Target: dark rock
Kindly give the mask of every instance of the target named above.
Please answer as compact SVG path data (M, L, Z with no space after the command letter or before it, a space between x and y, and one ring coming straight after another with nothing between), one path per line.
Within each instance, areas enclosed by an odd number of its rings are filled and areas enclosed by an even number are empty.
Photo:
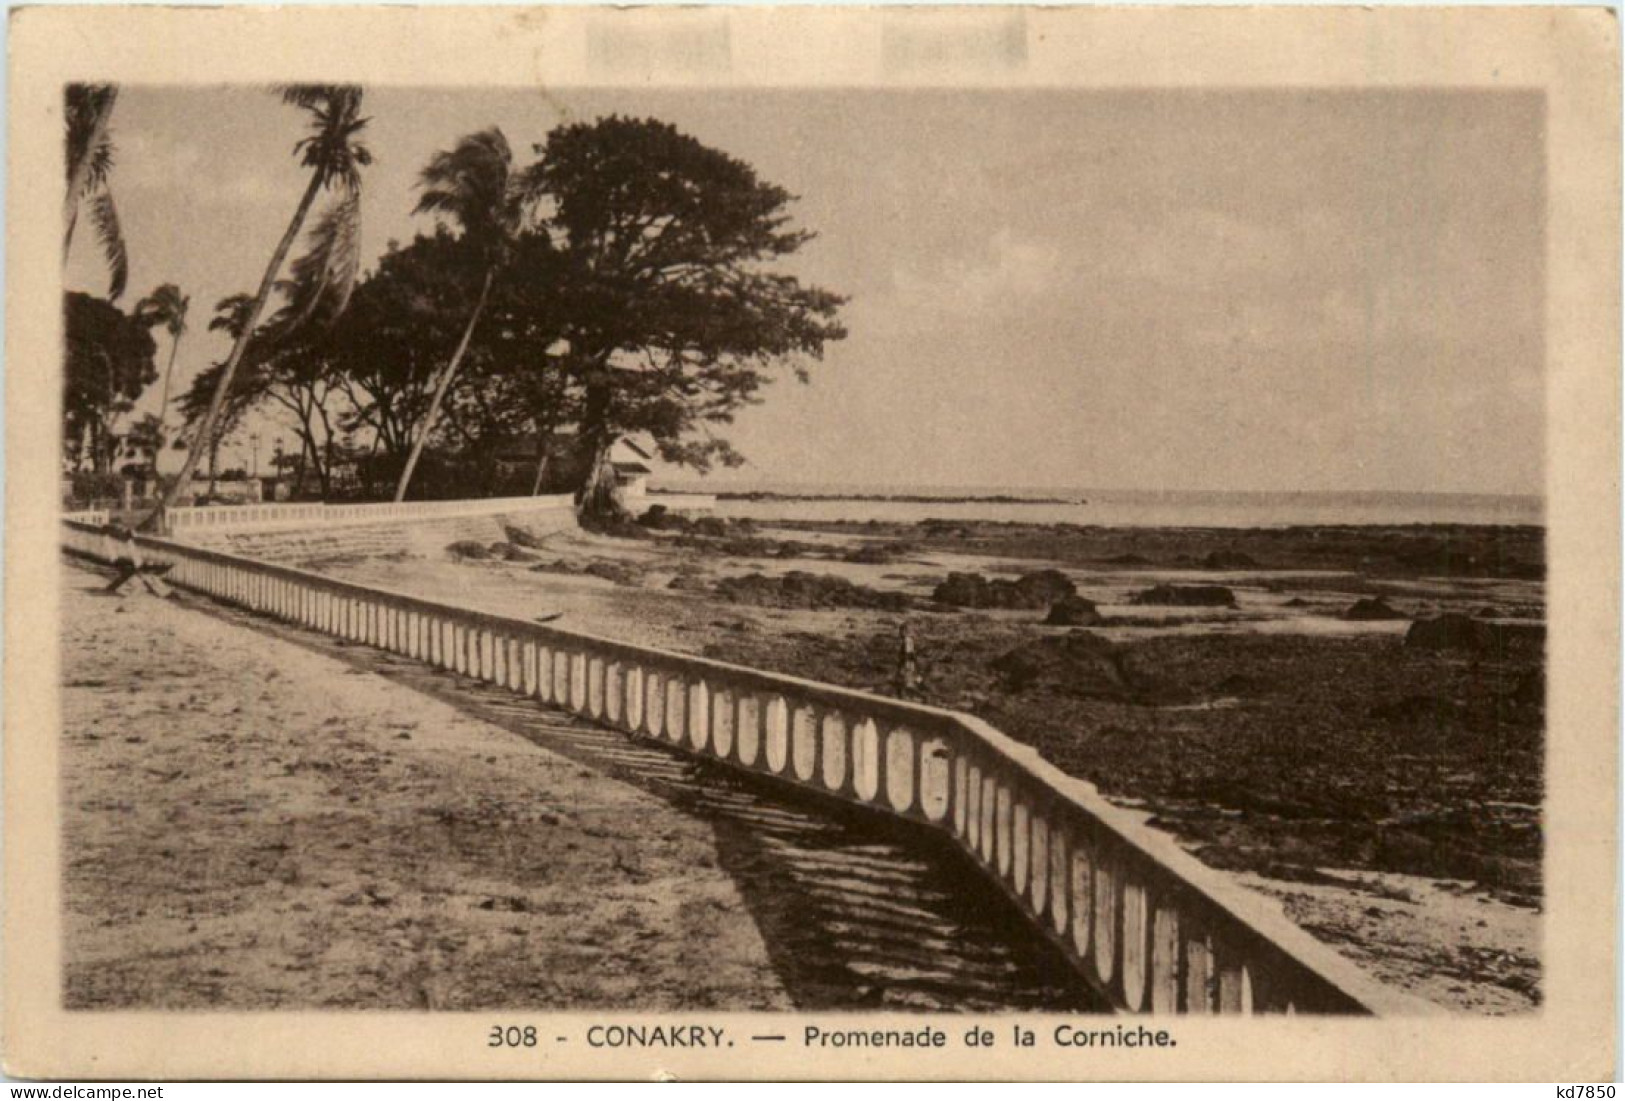
M716 583L715 590L718 596L731 602L771 607L813 609L846 607L903 610L911 606L912 600L905 593L879 590L855 584L846 578L830 575L817 575L801 571L793 571L777 579L758 574L725 578Z
M648 540L656 538L648 529L624 513L619 511L606 514L600 514L589 510L579 513L578 522L582 530L596 534L633 540Z
M1072 581L1059 571L1047 569L1023 575L1015 580L986 578L979 574L951 573L933 590L933 599L942 603L971 608L1034 609L1045 608L1077 593Z
M1236 600L1233 591L1226 587L1214 585L1196 585L1188 586L1159 584L1138 594L1131 601L1138 605L1225 607L1235 608Z
M1101 617L1094 602L1081 596L1075 594L1063 598L1051 606L1045 621L1047 625L1070 626L1090 626L1100 622Z
M1449 613L1435 618L1419 620L1413 623L1407 633L1405 643L1407 647L1434 650L1456 650L1475 651L1485 648L1487 636L1486 625L1459 613Z
M1092 632L1075 630L1066 635L1032 640L1001 655L990 663L990 668L999 677L1001 686L1006 692L1019 693L1040 687L1079 697L1121 700L1133 698L1134 686L1125 670L1119 648L1110 641Z
M913 548L907 543L891 543L867 542L861 545L844 551L840 556L841 561L855 564L888 565L907 554L912 552Z
M447 552L454 557L466 559L483 560L490 558L490 553L485 544L472 540L461 540L449 544L446 548Z
M730 521L719 517L709 516L694 518L670 511L664 504L653 504L637 518L636 524L647 529L673 531L688 535L710 538L725 538L738 531L750 531L754 526L747 521Z
M636 586L641 584L642 574L638 568L625 563L598 560L589 564L583 571L587 575L601 578L622 586Z
M1124 553L1104 559L1106 563L1115 565L1128 566L1149 566L1153 564L1151 560L1141 555L1134 553Z
M513 525L505 525L504 530L509 542L517 547L533 550L544 549L545 543L543 539L525 528Z
M1215 550L1206 555L1202 562L1206 569L1225 570L1255 569L1258 565L1257 561L1244 552L1229 550Z
M1303 608L1311 606L1310 602L1300 597L1294 597L1284 602L1283 606L1293 608Z
M509 561L531 561L536 559L537 555L510 542L497 542L490 545L488 549L488 557Z
M1545 627L1543 623L1531 622L1483 621L1458 613L1447 613L1432 619L1419 620L1413 623L1406 636L1406 646L1419 649L1499 654L1511 651L1532 652L1543 648L1545 640Z
M642 571L634 565L610 560L596 560L584 564L561 559L531 566L532 571L574 576L592 576L607 580L619 585L636 586L642 584Z
M1404 614L1393 608L1380 598L1363 598L1357 601L1343 613L1342 619L1351 621L1382 621L1399 620L1407 618Z

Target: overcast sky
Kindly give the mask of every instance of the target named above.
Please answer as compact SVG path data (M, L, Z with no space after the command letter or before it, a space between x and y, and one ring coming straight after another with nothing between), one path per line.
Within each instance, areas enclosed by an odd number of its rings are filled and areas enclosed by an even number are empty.
M411 218L416 171L461 134L498 123L524 158L557 122L617 112L660 118L754 165L764 178L797 193L796 219L820 235L791 265L796 274L852 297L843 315L851 332L801 386L787 376L740 417L733 439L752 462L730 481L1189 489L1409 490L1540 493L1543 482L1544 105L1538 94L1467 92L703 92L418 91L372 88L365 103L375 164L365 172L364 245L368 259L431 223ZM115 112L116 193L132 258L128 305L159 282L174 281L193 297L194 331L181 348L182 381L224 353L224 341L203 331L215 300L253 287L300 194L299 115L262 90L130 88ZM100 291L92 233L76 234L69 286Z

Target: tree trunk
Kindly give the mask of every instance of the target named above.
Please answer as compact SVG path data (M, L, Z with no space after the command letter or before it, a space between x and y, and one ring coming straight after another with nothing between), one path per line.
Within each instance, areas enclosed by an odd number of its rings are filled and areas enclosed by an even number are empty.
M275 285L277 275L301 229L305 219L322 185L322 176L314 171L292 219L273 253L242 331L235 342L177 481L157 507L140 525L143 531L156 527L187 485L211 438L240 363L254 334L257 323Z
M320 492L323 502L328 500L330 492L331 447L333 435L333 430L324 405L319 402L314 402L314 408L321 420L323 430L322 435L328 460L324 463L322 455L318 450L313 429L310 438L310 454L317 471Z
M613 465L610 458L615 438L611 436L595 446L593 461L586 480L578 496L578 510L584 516L596 519L616 519L624 517L626 511L615 495L616 481Z
M444 397L461 364L486 303L496 270L492 268L487 270L477 302L453 355L436 386L430 405L401 475L393 498L396 503L403 501L422 451L434 426Z
M93 474L102 475L107 473L109 463L107 453L106 441L108 434L107 424L104 418L99 417L92 425L92 448L91 453Z
M530 496L539 496L544 483L549 462L550 454L546 436L539 435L538 458L536 472Z
M216 497L218 474L218 452L221 440L217 435L211 442L209 454L209 477L207 494L210 499Z
M307 466L307 453L308 446L303 440L299 458L294 469L295 479L289 493L289 501L298 501L302 493Z
M618 435L612 428L612 387L604 366L600 364L598 372L589 376L581 419L581 438L591 449L592 460L584 482L577 494L578 515L586 519L614 520L625 517L625 510L615 496L616 480L610 456Z
M173 368L181 334L175 333L172 339L171 350L166 367L161 394L158 430L158 451L161 451L167 441L166 431L166 422L167 406ZM156 451L154 461L154 472L156 476Z

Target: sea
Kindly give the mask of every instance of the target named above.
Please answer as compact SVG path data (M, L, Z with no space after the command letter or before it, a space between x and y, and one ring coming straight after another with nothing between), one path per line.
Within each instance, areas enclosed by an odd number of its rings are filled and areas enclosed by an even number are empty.
M1532 495L1364 491L1317 492L1072 489L982 486L866 486L804 483L714 484L700 478L656 482L654 489L688 493L768 493L776 496L758 499L719 498L713 515L771 520L914 522L930 518L1112 526L1252 528L1309 525L1397 525L1446 524L1543 526L1544 498Z

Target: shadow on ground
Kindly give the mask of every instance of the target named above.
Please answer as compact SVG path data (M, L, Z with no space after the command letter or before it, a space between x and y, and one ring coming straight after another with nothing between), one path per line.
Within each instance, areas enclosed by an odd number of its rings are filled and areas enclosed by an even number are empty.
M1003 895L962 856L945 845L921 844L922 835L874 816L806 797L689 757L656 742L597 726L501 690L397 656L261 619L190 594L177 597L187 606L307 648L445 702L614 779L633 785L706 822L715 833L719 865L737 884L785 989L798 1008L812 1010L998 1011L1005 1010L1100 1012L1106 1009L1052 945L1031 929Z

